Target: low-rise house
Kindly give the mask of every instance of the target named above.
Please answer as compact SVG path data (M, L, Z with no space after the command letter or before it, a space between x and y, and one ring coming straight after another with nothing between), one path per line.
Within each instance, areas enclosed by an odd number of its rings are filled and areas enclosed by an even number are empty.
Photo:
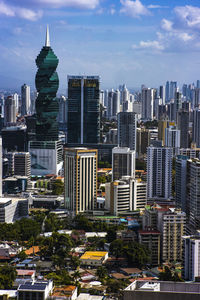
M102 251L87 251L80 257L81 263L82 265L96 267L100 266L105 263L108 258L108 252Z
M29 281L24 284L21 284L18 288L18 294L17 299L20 300L27 300L34 299L45 300L49 297L53 290L53 281L49 280L51 281Z
M73 300L77 299L77 287L72 285L68 285L68 286L55 287L52 294L48 299L51 300Z

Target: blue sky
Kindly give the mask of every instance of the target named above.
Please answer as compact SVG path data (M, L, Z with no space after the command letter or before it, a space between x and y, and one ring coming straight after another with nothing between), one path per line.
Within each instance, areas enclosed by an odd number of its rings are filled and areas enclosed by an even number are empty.
M64 91L66 87L67 75L72 74L100 75L102 88L116 88L119 84L126 83L129 88L138 87L143 83L150 87L156 87L168 80L177 80L181 86L184 82L191 83L200 78L200 1L194 0L169 0L63 0L0 0L0 87L12 87L16 88L25 83L30 84L33 88L36 70L35 59L44 43L46 24L49 24L50 30L51 45L59 60L58 72L60 80L60 91Z

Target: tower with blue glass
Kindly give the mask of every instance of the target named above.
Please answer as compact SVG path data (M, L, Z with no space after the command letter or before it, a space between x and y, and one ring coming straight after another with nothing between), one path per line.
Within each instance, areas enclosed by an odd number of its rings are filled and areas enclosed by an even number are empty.
M57 57L54 53L50 45L49 30L47 25L45 46L41 50L36 59L36 64L38 68L35 79L35 83L38 95L36 101L36 135L34 141L29 142L29 150L31 154L31 167L32 175L39 175L54 174L57 176L62 166L62 145L58 138L58 123L57 119L59 108L58 100L56 97L59 85L59 79L56 70L59 61Z

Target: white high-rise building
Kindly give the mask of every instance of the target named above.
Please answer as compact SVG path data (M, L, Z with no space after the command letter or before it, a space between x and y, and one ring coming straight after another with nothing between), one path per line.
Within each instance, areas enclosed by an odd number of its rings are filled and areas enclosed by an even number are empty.
M195 281L195 278L200 277L200 234L196 235L190 236L184 236L182 237L183 241L183 276L185 280L190 281Z
M164 86L160 86L159 89L159 95L162 100L162 105L165 105L165 86L163 85Z
M128 176L135 177L135 152L134 150L130 150L130 148L124 147L114 147L112 151L112 181L119 180L120 180L122 176Z
M64 199L65 207L74 215L85 212L94 211L96 207L97 193L97 150L84 148L66 148L64 152L64 176L65 180L64 191Z
M153 120L153 112L154 102L155 94L155 90L150 88L143 88L142 91L142 119L147 120Z
M167 199L171 197L172 175L172 164L173 150L172 148L164 147L153 147L151 146L147 148L147 198L161 197L162 198Z
M31 100L30 99L30 86L29 86L25 84L21 87L21 114L22 116L26 115L30 113Z
M180 148L180 130L179 130L174 127L169 126L171 127L167 128L165 128L165 146L174 148L174 152L176 153L175 149Z
M132 208L133 210L144 209L146 204L147 204L147 186L146 182L144 182L138 179L134 179L136 180L133 180L132 187L133 199L133 203Z
M121 147L127 147L131 149L129 150L135 150L136 152L136 143L137 137L136 139L137 123L137 116L135 113L131 112L120 112L117 117L118 117L118 145Z

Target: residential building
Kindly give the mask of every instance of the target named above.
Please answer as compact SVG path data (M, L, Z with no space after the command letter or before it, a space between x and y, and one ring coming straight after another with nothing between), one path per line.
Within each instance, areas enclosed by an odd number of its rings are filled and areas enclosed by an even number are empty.
M182 261L182 251L183 251L182 247L183 243L182 241L182 237L185 233L186 229L186 214L180 210L174 208L170 208L165 212L159 212L158 210L158 224L157 229L161 232L162 236L162 240L161 244L162 250L161 249L162 257L162 261L165 262L171 262L178 261L178 262Z
M195 280L200 278L200 236L199 234L197 235L187 236L183 236L183 278L188 281L195 281Z
M186 212L186 204L187 186L187 162L188 156L178 155L176 159L175 166L175 172L176 170L175 177L175 197L176 205L179 209L180 207L182 211Z
M137 157L139 158L145 156L147 152L147 147L149 147L150 143L150 141L151 135L149 130L144 128L137 128L137 141L136 145L137 151Z
M45 300L49 297L53 290L53 281L49 281L43 280L45 281L29 281L22 284L18 287L18 293L17 300L21 300L38 299Z
M198 283L175 282L165 281L150 281L145 279L143 280L136 280L127 287L125 289L123 292L123 300L133 300L131 299L138 300L144 299L153 300L165 300L170 298L170 300L198 300L200 292L200 284Z
M112 181L118 180L123 176L129 176L134 177L135 175L135 152L134 150L130 150L130 148L124 147L114 147L112 151Z
M150 227L148 227L144 230L139 230L139 242L147 248L149 249L150 253L150 264L154 266L156 266L160 265L160 254L161 256L160 250L161 252L160 245L160 237L161 233L157 230L154 230Z
M178 129L180 130L180 148L188 148L189 144L189 111L185 110L181 109L183 110L178 111L178 115L177 120Z
M96 149L78 148L64 148L64 175L65 181L64 194L64 201L65 207L75 215L79 213L91 211L95 210L96 206L97 194L97 157L98 153Z
M167 199L171 197L172 172L172 162L173 150L172 148L164 147L153 147L151 146L147 148L147 197L150 198L159 197Z
M173 153L176 154L178 150L176 149L180 148L180 130L179 130L174 127L169 126L171 127L165 129L165 145L166 147L170 147L173 148Z
M27 217L28 215L28 200L24 199L18 199L4 198L0 198L0 223L12 223L19 219L23 217Z
M121 112L117 114L118 124L118 143L119 147L127 147L131 149L129 150L133 150L136 151L136 144L137 138L136 140L137 121L137 116L135 113L131 112Z
M197 148L200 148L200 112L199 108L195 108L193 111L193 120L192 135L192 139L194 143L195 143Z
M4 108L4 124L5 126L9 126L15 124L16 122L16 102L14 97L13 96L9 96L5 99Z
M68 144L98 144L100 141L100 80L99 76L68 76L68 134L67 138Z
M132 194L133 200L132 210L144 209L147 203L147 186L146 182L142 181L139 179L134 179L132 183L132 190L133 196Z
M155 90L150 88L143 88L142 91L142 119L147 120L153 120L153 112L154 102L155 94Z

